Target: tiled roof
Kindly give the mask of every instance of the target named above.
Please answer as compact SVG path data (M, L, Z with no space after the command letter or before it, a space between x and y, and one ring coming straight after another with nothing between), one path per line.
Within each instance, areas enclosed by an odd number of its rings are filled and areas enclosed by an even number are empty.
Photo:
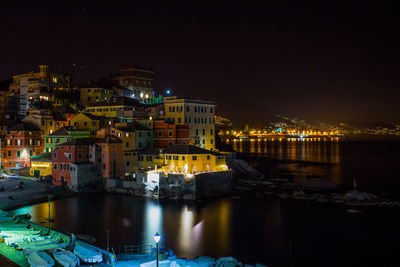
M166 148L164 148L161 153L164 154L210 154L216 156L223 156L223 154L213 151L204 149L193 145L173 145Z
M100 102L93 104L89 104L88 107L101 106L133 106L137 107L144 106L146 105L142 104L138 101L132 98L127 97L123 96L115 96L105 101Z
M90 145L96 143L97 139L95 138L75 138L77 139L73 139L62 144L59 145L66 146L85 145Z
M12 126L7 129L10 131L40 131L40 129L33 124L28 122L23 122Z
M150 147L148 148L146 148L140 151L140 154L145 155L159 155L161 153L161 149L160 148Z
M94 114L88 113L81 113L84 115L93 120L104 120L107 118L103 116L92 115Z
M113 135L108 135L103 138L97 140L96 143L122 143L122 140L117 137Z
M115 127L117 129L123 132L127 132L144 131L152 131L151 129L143 126L135 122L130 122L132 123L128 123L127 126L123 126Z
M79 131L81 132L85 130L79 130L77 127L73 126L65 126L63 127L62 127L51 134L48 136L69 136L71 131ZM88 132L87 130L86 132Z
M31 161L40 162L48 162L50 161L51 163L52 157L52 153L44 153L33 157L31 157Z
M57 106L54 110L54 111L56 110L61 112L65 114L77 114L80 112L76 110L69 105L65 105L63 106Z

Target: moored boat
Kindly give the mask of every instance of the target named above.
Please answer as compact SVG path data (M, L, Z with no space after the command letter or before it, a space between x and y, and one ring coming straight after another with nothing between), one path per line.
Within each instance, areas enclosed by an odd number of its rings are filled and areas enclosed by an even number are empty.
M101 262L102 260L102 254L99 252L91 248L78 245L78 246L75 247L74 252L83 262L94 263Z
M63 266L66 267L74 267L79 265L79 258L72 252L67 250L61 249L57 249L53 251L53 253L55 260Z
M54 266L54 260L47 254L43 252L32 252L28 257L28 261L31 267L50 267Z

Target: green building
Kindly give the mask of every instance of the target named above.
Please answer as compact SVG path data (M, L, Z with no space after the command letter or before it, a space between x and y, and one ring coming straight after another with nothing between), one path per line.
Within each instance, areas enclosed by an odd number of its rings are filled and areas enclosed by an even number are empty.
M59 129L51 134L46 136L45 139L45 152L47 153L51 152L55 149L57 145L64 143L73 139L80 138L89 138L90 136L90 131L86 130L80 130L79 131L77 127L70 126L66 126Z

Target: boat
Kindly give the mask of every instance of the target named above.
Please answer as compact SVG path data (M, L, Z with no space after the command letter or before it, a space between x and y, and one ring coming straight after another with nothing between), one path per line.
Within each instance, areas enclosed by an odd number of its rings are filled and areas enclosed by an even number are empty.
M54 260L47 254L43 252L32 252L28 257L28 261L31 267L50 267L54 266Z
M84 246L79 245L74 248L74 253L84 262L93 263L102 262L102 254L99 252L91 248Z
M27 250L40 251L49 250L53 250L61 248L65 248L66 247L66 243L50 243L46 244L46 243L44 244L40 244L28 245L20 246L25 250L29 249Z
M3 177L7 179L10 179L17 180L19 176L14 174L4 174Z
M14 220L15 218L14 217L4 216L0 216L0 222L6 222L6 223Z
M38 240L23 242L18 243L18 246L22 248L27 247L39 245L45 245L56 244L60 241L59 240L58 238L54 238L50 237L42 240Z
M65 267L74 267L79 265L79 259L73 252L63 249L57 249L53 251L53 255L56 261L60 264Z

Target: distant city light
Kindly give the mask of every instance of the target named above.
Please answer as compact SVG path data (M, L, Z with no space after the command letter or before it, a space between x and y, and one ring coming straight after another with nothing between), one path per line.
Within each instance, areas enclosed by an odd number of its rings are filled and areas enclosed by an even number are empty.
M167 95L170 95L171 94L171 90L169 89L167 89L166 92Z

